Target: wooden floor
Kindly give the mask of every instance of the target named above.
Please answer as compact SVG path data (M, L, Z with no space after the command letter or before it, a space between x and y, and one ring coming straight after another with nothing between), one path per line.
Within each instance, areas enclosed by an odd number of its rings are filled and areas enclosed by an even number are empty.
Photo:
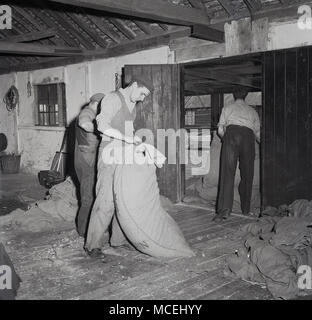
M23 281L19 290L17 299L115 299L120 300L159 299L163 300L190 299L194 300L221 299L273 299L268 291L258 286L231 277L226 273L224 260L227 255L235 251L240 239L236 232L240 226L251 221L235 214L227 222L220 224L212 223L213 210L208 208L203 209L184 205L176 205L171 213L180 226L187 240L197 253L196 257L188 259L181 259L161 260L150 257L133 250L105 248L106 256L104 260L95 260L87 257L83 249L83 240L77 236L76 232L71 224L60 224L57 229L42 233L29 233L0 229L0 236L19 274Z

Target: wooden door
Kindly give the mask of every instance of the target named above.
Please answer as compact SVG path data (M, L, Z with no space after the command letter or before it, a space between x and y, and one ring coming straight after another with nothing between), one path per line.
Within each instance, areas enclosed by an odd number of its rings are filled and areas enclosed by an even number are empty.
M262 186L263 206L275 206L292 203L295 199L312 199L312 83L312 47L302 47L264 53L264 100L262 138Z
M157 147L157 129L171 129L178 130L181 126L180 99L180 71L178 65L127 65L124 69L124 83L129 83L132 77L139 79L147 80L153 84L154 89L153 93L137 106L137 115L134 125L136 131L143 128L149 129L153 132L154 138L154 146ZM179 162L179 158L177 155L177 164L170 164L166 163L163 168L157 170L158 181L161 194L167 197L175 203L181 201L181 172ZM179 139L177 139L177 148L175 149L166 147L166 158L171 153L179 154Z

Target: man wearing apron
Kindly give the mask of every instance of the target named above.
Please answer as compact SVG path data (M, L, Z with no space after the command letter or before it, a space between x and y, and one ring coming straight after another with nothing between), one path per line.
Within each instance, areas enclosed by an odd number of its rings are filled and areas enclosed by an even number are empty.
M103 98L105 94L99 93L92 96L89 103L80 113L76 120L75 133L75 153L74 164L76 173L80 186L80 200L81 202L76 221L77 225L77 230L80 236L84 237L86 235L87 227L92 207L95 197L96 167L97 152L99 144L99 135L96 134L94 125L97 113L98 105Z
M96 118L98 129L103 134L99 149L98 158L98 170L96 188L96 197L91 214L85 246L86 252L93 257L97 257L102 255L101 248L103 245L110 224L114 216L115 210L113 195L113 181L116 164L105 164L102 159L102 153L107 151L106 147L113 141L117 140L124 144L139 144L142 142L140 138L133 135L133 122L136 116L136 111L135 107L137 102L141 102L152 92L151 84L135 79L126 88L107 94L101 103L101 109L100 113ZM125 239L118 223L114 219L112 232L111 245L116 246L122 245ZM132 127L130 131L125 129L130 123Z

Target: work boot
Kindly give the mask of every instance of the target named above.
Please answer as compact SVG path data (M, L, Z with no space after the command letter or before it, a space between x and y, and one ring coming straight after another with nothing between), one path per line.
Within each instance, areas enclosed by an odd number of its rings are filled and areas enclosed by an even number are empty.
M222 210L218 213L216 215L213 219L212 221L216 222L217 223L221 222L225 220L230 216L231 212L231 210L229 209L224 209Z

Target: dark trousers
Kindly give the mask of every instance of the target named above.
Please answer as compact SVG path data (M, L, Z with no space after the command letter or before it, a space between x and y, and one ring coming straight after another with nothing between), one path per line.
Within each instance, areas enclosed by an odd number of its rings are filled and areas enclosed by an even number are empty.
M239 186L239 191L241 203L241 209L244 214L249 213L252 192L252 188L254 173L255 147L255 137L253 131L247 127L234 125L230 125L226 128L226 132L223 139L221 154L221 159L218 202L217 209L218 214L222 214L226 210L232 211L234 194L234 185L237 163L239 160L239 166L241 178Z
M76 220L78 233L82 236L86 235L88 225L92 207L95 197L96 170L96 166L95 168L97 153L85 146L79 146L76 142L75 151L75 169L80 186L80 206Z

